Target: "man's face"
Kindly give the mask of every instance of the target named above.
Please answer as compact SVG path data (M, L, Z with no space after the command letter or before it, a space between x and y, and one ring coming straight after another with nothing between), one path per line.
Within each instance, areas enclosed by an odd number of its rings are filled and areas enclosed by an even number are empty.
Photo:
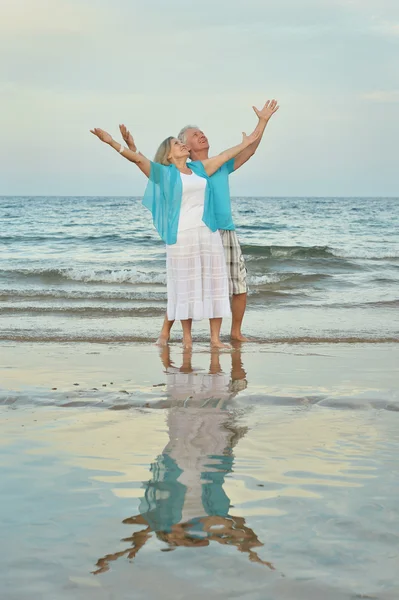
M209 143L207 138L203 132L199 129L191 128L186 131L186 144L191 153L191 151L197 152L204 149L209 150Z

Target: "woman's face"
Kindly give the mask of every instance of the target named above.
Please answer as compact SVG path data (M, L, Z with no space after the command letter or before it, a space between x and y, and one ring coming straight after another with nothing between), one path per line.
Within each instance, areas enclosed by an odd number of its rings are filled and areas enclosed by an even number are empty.
M174 162L179 159L184 158L188 158L189 152L187 146L181 142L177 138L173 138L171 141L170 152L168 158L170 162Z

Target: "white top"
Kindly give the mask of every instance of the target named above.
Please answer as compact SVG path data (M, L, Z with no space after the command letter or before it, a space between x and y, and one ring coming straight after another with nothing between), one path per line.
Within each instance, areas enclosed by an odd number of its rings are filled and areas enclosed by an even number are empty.
M206 226L202 219L204 210L204 206L206 183L206 179L193 173L191 175L180 173L182 184L182 200L179 220L178 231L183 231L202 226Z

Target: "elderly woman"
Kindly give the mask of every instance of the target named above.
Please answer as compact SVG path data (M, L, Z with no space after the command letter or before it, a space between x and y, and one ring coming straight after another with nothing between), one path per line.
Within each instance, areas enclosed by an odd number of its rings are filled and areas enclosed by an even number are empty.
M211 346L217 348L228 347L220 341L220 331L223 317L230 315L228 283L223 246L215 218L215 201L209 182L210 176L229 160L235 157L244 149L257 139L259 135L256 131L249 136L244 133L240 144L214 157L186 166L189 152L186 146L176 138L170 136L162 142L152 162L140 153L126 148L101 129L95 128L91 132L137 166L149 179L142 203L151 211L154 225L162 239L166 243L167 255L167 315L169 320L181 320L183 332L183 346L189 348L192 344L191 328L193 320L209 319Z

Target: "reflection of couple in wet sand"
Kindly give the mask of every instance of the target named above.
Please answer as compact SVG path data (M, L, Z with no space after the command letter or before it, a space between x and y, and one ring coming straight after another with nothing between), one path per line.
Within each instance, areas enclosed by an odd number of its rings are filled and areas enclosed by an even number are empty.
M110 569L110 563L122 557L132 560L154 534L172 550L178 547L199 547L208 546L213 542L223 545L235 546L240 552L247 554L250 560L275 569L271 563L262 560L254 549L263 546L253 530L247 526L244 518L230 514L230 500L223 488L226 475L232 472L234 459L233 449L248 430L238 424L236 415L229 408L232 399L246 387L245 372L242 365L240 352L232 352L231 378L221 371L218 353L212 353L209 372L194 371L191 364L191 352L185 351L181 368L175 367L170 359L169 348L165 347L161 356L167 375L167 393L169 443L151 466L151 479L145 483L145 492L139 506L139 514L126 519L122 523L142 528L122 540L130 545L124 550L106 555L98 560L94 574L100 574Z
M246 271L244 260L233 222L229 186L229 175L238 169L253 156L258 147L270 118L278 109L277 100L267 101L262 109L253 108L258 118L257 126L249 136L244 133L241 143L213 157L209 157L209 143L205 134L197 126L186 126L180 132L177 138L170 136L162 142L152 162L138 151L133 138L124 125L119 128L127 148L113 139L111 135L99 128L91 130L101 141L109 145L126 159L137 165L149 180L142 203L151 211L154 225L159 235L166 245L167 267L167 312L158 342L160 346L167 344L174 321L180 319L183 331L183 345L190 348L192 344L192 320L209 319L211 346L219 348L227 347L220 341L220 333L223 317L232 315L231 339L237 341L248 341L241 333L247 294Z

